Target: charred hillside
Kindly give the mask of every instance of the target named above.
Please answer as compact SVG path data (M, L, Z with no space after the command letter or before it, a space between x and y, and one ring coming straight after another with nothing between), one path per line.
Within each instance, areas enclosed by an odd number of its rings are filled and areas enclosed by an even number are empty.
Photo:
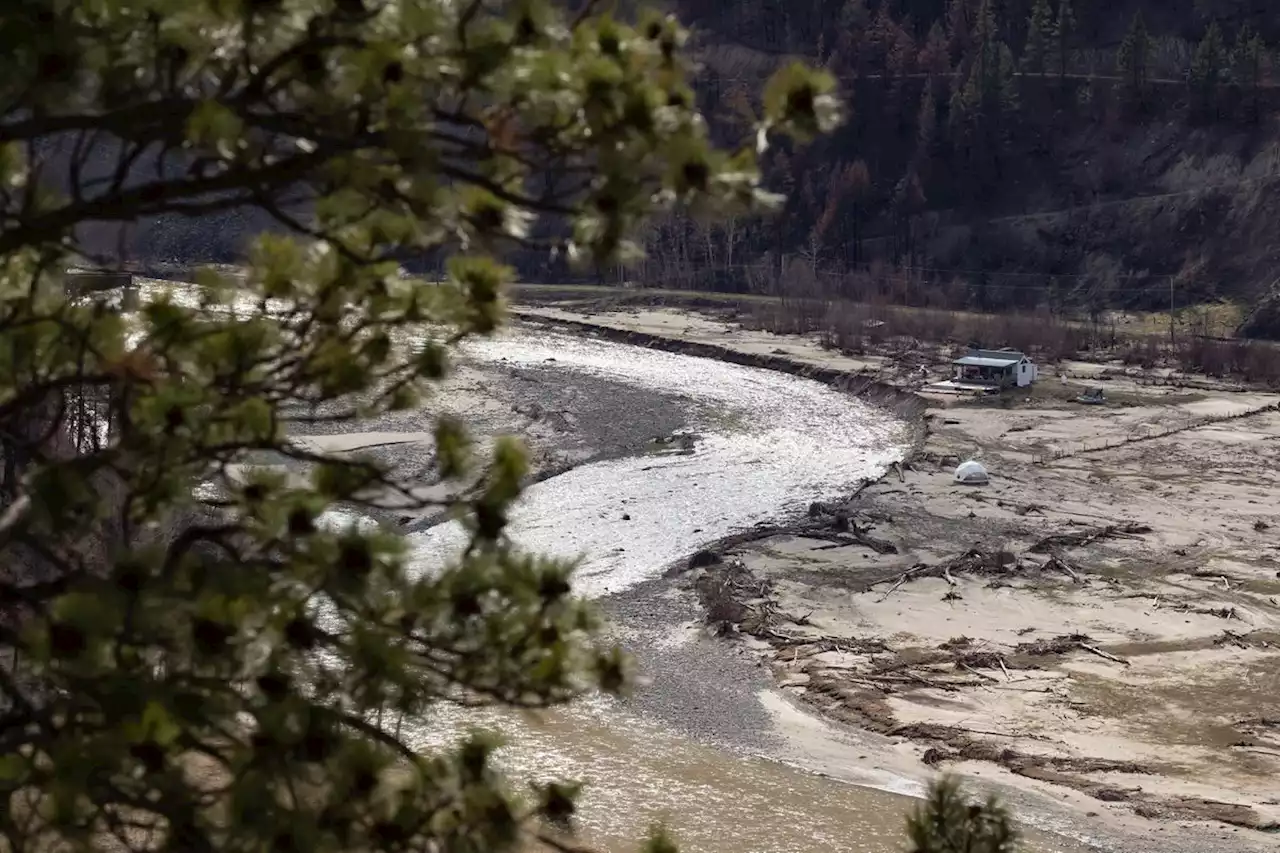
M704 65L697 92L723 141L742 133L754 111L753 94L771 71L794 56L823 64L838 78L853 113L840 132L802 149L776 148L764 164L769 183L790 197L781 221L729 224L711 231L676 217L655 227L645 279L727 288L800 287L853 290L895 301L982 308L1097 307L1168 308L1171 290L1179 305L1217 299L1256 300L1267 292L1276 268L1276 192L1280 176L1280 76L1275 67L1275 46L1280 43L1280 8L1254 0L1123 0L1104 4L1095 0L752 0L731 3L681 0L678 11L696 27Z
M666 0L693 29L703 67L694 91L720 142L739 142L747 133L760 105L754 100L771 72L795 58L823 65L837 77L852 113L840 131L805 147L781 146L769 150L763 165L768 184L789 197L782 217L709 226L678 215L656 223L646 237L650 259L639 269L607 276L678 287L848 295L900 303L989 310L1043 308L1159 308L1222 299L1252 303L1267 295L1277 270L1280 173L1280 7L1262 0L736 0ZM216 217L144 219L126 231L88 228L83 237L100 255L126 254L133 262L231 260L240 256L249 236L276 223L230 207ZM559 281L575 275L562 265L531 254L511 259L528 280ZM1269 321L1257 321L1251 331L1268 335Z

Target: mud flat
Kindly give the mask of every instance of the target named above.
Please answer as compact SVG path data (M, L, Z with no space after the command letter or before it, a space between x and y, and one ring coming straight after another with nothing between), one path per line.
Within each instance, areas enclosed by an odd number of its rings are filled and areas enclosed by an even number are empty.
M905 755L921 769L953 769L996 786L1049 794L1093 819L1175 845L1268 849L1280 827L1280 523L1276 461L1280 453L1280 396L1232 391L1206 381L1172 387L1156 374L1099 380L1108 366L1072 363L1058 375L1048 367L1033 390L989 400L928 399L921 438L911 463L845 501L812 507L808 521L713 548L682 576L696 588L714 627L768 666L785 696L877 739L885 754ZM813 339L748 331L723 320L667 310L594 313L541 305L522 311L533 321L590 323L610 336L637 335L724 349L755 358L788 360L799 367L862 373L863 387L920 383L918 362L907 373L896 358L830 354ZM951 475L957 462L978 458L992 474L986 486L958 486ZM1086 407L1072 402L1085 383L1107 387L1108 404Z

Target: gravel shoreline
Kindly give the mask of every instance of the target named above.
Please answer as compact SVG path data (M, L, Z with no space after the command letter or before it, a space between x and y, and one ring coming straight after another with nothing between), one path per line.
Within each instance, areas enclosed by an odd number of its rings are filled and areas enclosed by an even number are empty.
M608 636L633 655L640 684L626 704L636 713L658 720L682 734L729 750L767 753L776 743L772 719L757 698L759 691L773 688L772 678L757 663L744 657L738 649L709 635L704 626L704 611L693 594L667 577L640 585L600 602L609 621Z

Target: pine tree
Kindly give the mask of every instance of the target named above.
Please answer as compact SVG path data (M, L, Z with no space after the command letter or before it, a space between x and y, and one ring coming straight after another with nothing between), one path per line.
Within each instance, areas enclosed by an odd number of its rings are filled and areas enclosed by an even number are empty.
M915 40L911 33L911 22L908 17L903 23L894 25L892 39L887 48L885 67L886 73L889 77L887 111L895 117L900 127L906 127L911 104L905 96L908 78L914 73L918 50Z
M855 71L863 66L866 47L866 38L871 19L865 0L846 0L840 11L838 19L839 31L837 42L842 66Z
M1253 30L1251 26L1245 24L1238 33L1236 43L1231 55L1231 82L1238 92L1245 120L1251 123L1256 123L1260 115L1260 107L1259 98L1263 73L1263 63L1267 48L1260 35Z
M1069 69L1073 51L1072 46L1076 23L1070 0L1060 0L1053 26L1050 59L1050 66L1056 73L1060 83L1064 81Z
M884 74L888 73L888 57L896 41L900 29L892 14L892 2L883 2L866 37L868 63L875 73Z
M982 0L976 19L974 35L974 47L965 84L960 89L964 111L985 121L998 121L1001 115L1016 108L1017 104L1014 76L1014 64L1011 52L999 37L999 22L994 10L993 0Z
M1206 120L1218 117L1220 109L1221 85L1226 74L1228 58L1221 29L1215 20L1208 27L1194 54L1188 79L1191 91L1193 115L1198 119Z
M940 156L941 142L938 121L938 102L931 87L924 87L917 115L915 148L909 164L909 171L917 177L923 196L925 187L935 175L936 164Z
M917 215L925 209L927 202L921 179L914 169L910 168L903 178L896 183L891 200L891 210L894 226L894 238L892 242L893 259L895 264L901 264L903 257L909 257L915 252L913 223Z
M1002 41L999 46L998 84L997 90L1002 114L1013 114L1021 107L1016 82L1017 65L1012 50Z
M929 30L924 46L917 57L917 66L920 72L929 75L927 88L935 98L939 98L951 74L952 66L945 31L941 23L936 20Z
M852 30L865 30L869 24L871 19L866 0L846 0L840 10L838 21L840 28L845 31Z
M1132 20L1129 28L1117 51L1116 67L1121 93L1122 102L1131 109L1141 109L1145 104L1149 87L1149 70L1151 51L1151 43L1142 13L1139 9Z
M796 169L791 156L781 147L773 147L766 153L765 168L765 173L768 178L770 189L780 193L790 198L795 191L797 183L795 175Z
M1043 77L1047 70L1053 26L1053 12L1048 0L1035 0L1028 22L1027 34L1021 64L1024 73L1037 75Z
M999 37L999 27L992 0L982 0L975 21L973 54L966 60L967 74L951 99L949 121L958 151L969 162L963 178L970 184L971 194L979 198L992 192L998 183L1003 149L1009 137L1009 123L1017 107L1015 68L1012 53Z
M683 28L656 14L629 25L591 14L572 21L564 4L142 2L97 0L93 3L34 2L5 9L0 34L0 77L7 88L0 165L0 715L0 848L5 850L304 851L311 853L532 850L538 836L571 823L575 787L551 782L520 796L494 765L492 740L473 735L425 752L393 725L399 715L431 725L440 704L541 708L626 685L622 654L598 637L596 611L573 595L571 565L523 552L505 524L528 470L519 443L503 439L481 455L459 424L427 405L457 358L455 342L498 329L512 272L493 257L519 247L605 266L620 257L661 196L706 212L760 209L769 199L757 182L753 147L717 150L689 93L694 71ZM251 210L278 226L253 235L240 276L210 270L135 310L72 294L64 271L83 262L82 225L188 218L209 229L226 209ZM420 421L435 439L425 471L306 445L285 431L385 418ZM812 136L833 126L832 78L795 65L768 83L758 135ZM436 566L412 566L406 537L390 527L335 524L337 507L364 514L450 511L464 521L469 542ZM401 259L448 255L448 279L430 287L403 272ZM426 497L420 476L446 488Z
M959 782L954 777L944 777L932 785L926 798L919 804L908 818L907 829L908 840L907 853L1015 853L1018 845L1018 834L1006 809L993 798L982 804L969 802ZM987 289L983 280L979 286L979 300Z
M918 164L916 169L927 181L930 171L929 166L938 144L938 106L932 89L926 87L923 92L917 118L917 146L914 160Z
M948 42L948 47L953 64L969 53L972 45L972 28L970 19L972 7L972 0L949 0L946 13L946 31Z
M829 196L833 216L840 218L842 226L839 232L843 244L841 250L846 260L855 264L861 262L863 233L863 227L872 199L873 185L868 166L864 160L858 160L853 163L838 169L833 179Z

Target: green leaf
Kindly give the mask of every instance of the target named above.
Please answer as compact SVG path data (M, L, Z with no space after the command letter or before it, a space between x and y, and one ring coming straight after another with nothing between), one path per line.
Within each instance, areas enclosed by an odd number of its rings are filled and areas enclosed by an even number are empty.
M181 733L181 728L165 707L158 702L152 701L147 704L143 713L141 721L141 726L143 737L162 746L167 746L175 742Z
M15 783L21 783L28 772L27 760L18 755L0 756L0 787L9 788Z
M449 362L447 353L443 347L434 342L428 342L423 348L417 359L416 370L417 374L425 379L436 380L444 378L447 374Z
M644 853L678 853L678 847L665 829L659 826L654 826L650 831L644 847Z
M835 80L828 72L815 70L797 62L789 65L774 73L766 84L763 99L767 124L791 133L804 140L833 129L844 119L839 102L834 96Z
M192 112L187 124L187 139L195 145L216 150L221 157L229 159L234 157L243 140L244 123L234 112L222 104L211 100L200 103Z

